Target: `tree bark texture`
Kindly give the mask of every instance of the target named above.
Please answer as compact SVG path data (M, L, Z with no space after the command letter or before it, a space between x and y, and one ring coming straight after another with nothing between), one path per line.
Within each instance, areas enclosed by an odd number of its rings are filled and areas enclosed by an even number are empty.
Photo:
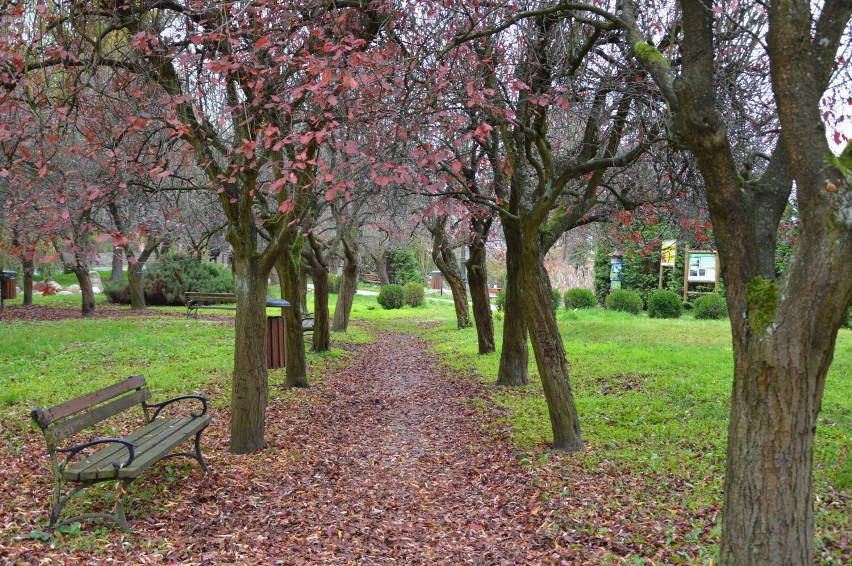
M452 250L445 238L446 216L442 216L429 229L433 236L433 246L431 254L433 261L441 272L445 281L451 289L457 323L457 328L461 329L471 327L470 313L467 298L467 291L466 286Z
M268 385L268 374L266 364L266 299L267 281L266 274L261 273L253 257L235 253L234 277L237 305L235 329L234 370L232 385L231 414L232 419L230 449L233 454L249 453L267 446L264 436Z
M554 439L553 449L563 451L578 451L583 449L579 418L570 384L568 363L552 305L552 295L548 276L544 266L544 260L537 245L538 239L534 237L529 237L521 257L520 282L523 290L522 299L526 321L534 354L548 407Z
M505 287L505 298L502 347L498 375L497 384L505 386L520 386L528 383L528 368L529 362L528 337L524 304L522 300L522 284L520 280L521 262L521 243L520 226L517 220L501 217L506 244L506 263L507 271Z
M282 298L290 302L290 308L285 309L285 323L287 331L286 341L287 357L285 387L292 388L301 388L309 386L307 379L307 365L302 327L302 311L300 298L301 290L301 244L291 236L287 238L283 251L278 258L276 266L279 275Z
M358 253L354 237L345 235L341 238L344 252L344 263L340 288L331 327L332 332L347 332L349 320L357 288L359 268L358 261Z
M23 272L23 282L22 284L23 298L22 302L23 306L31 306L33 303L33 283L35 267L33 259L24 257L22 260Z
M468 283L470 289L473 315L477 333L478 349L478 354L486 354L495 352L495 338L488 286L485 249L481 242L473 245L469 246L470 255L466 263Z
M314 324L312 338L312 345L313 351L318 352L328 351L330 347L329 308L329 287L328 270L323 266L311 269L311 277L313 281L314 289Z
M120 246L116 246L113 251L111 265L111 272L110 281L114 283L122 281L123 277L123 251Z

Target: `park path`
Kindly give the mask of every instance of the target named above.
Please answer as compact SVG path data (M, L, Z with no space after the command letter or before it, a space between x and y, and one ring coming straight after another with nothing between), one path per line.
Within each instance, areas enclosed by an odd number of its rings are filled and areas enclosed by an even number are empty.
M301 440L312 447L308 451L310 463L301 487L292 493L298 502L288 520L291 525L310 524L313 533L301 539L297 553L305 559L328 563L389 564L393 563L500 564L543 563L554 546L534 531L540 525L529 506L536 503L528 474L519 466L509 449L482 429L487 422L474 406L474 399L484 399L479 384L439 367L427 345L412 335L381 333L372 344L358 345L351 360L327 377L316 388L317 397L307 414L313 424Z

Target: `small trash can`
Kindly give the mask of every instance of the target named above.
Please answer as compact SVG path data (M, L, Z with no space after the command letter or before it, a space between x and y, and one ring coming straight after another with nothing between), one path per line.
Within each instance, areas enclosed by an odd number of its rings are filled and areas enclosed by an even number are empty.
M442 290L443 286L443 277L441 271L433 271L430 273L431 277L431 288L434 290Z
M0 271L0 294L4 300L11 300L16 298L16 279L17 271Z
M280 316L267 316L267 369L278 369L286 367L286 324L284 318Z

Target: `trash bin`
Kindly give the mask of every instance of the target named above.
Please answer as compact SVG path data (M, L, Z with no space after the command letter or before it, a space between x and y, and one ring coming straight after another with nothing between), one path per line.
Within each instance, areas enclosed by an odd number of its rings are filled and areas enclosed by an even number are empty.
M0 271L0 294L4 300L11 300L16 298L16 279L17 271Z
M433 271L430 273L431 277L431 288L434 290L442 290L443 286L443 277L441 271Z
M279 316L267 316L267 369L278 369L286 367L286 323L283 317Z

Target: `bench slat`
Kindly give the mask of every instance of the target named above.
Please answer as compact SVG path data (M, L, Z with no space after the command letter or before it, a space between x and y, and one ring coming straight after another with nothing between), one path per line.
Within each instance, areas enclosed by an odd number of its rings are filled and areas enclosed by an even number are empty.
M128 479L137 477L148 468L160 460L188 438L211 423L210 416L195 417L188 417L169 419L158 419L129 435L127 439L134 442L135 450L135 458L129 467L117 470L110 464L114 460L126 461L127 451L122 445L109 445L88 458L68 467L63 474L64 479L72 481L84 481L114 479Z
M37 409L33 412L32 417L42 429L57 421L88 409L103 402L133 390L144 387L146 383L143 375L133 375L122 381L89 394L68 401L47 409Z
M146 387L130 394L111 401L49 428L55 442L59 442L76 433L81 431L135 406L150 398L150 392Z
M88 469L96 471L105 468L112 469L111 463L113 460L126 461L128 453L126 447L118 443L105 445L85 458L77 460L64 471L63 475L65 479L77 481L81 479L94 479L98 474L87 473ZM146 434L154 433L160 429L168 427L170 419L156 419L147 425L128 434L124 439L134 443L134 452L138 454L150 447L138 445L141 438Z

